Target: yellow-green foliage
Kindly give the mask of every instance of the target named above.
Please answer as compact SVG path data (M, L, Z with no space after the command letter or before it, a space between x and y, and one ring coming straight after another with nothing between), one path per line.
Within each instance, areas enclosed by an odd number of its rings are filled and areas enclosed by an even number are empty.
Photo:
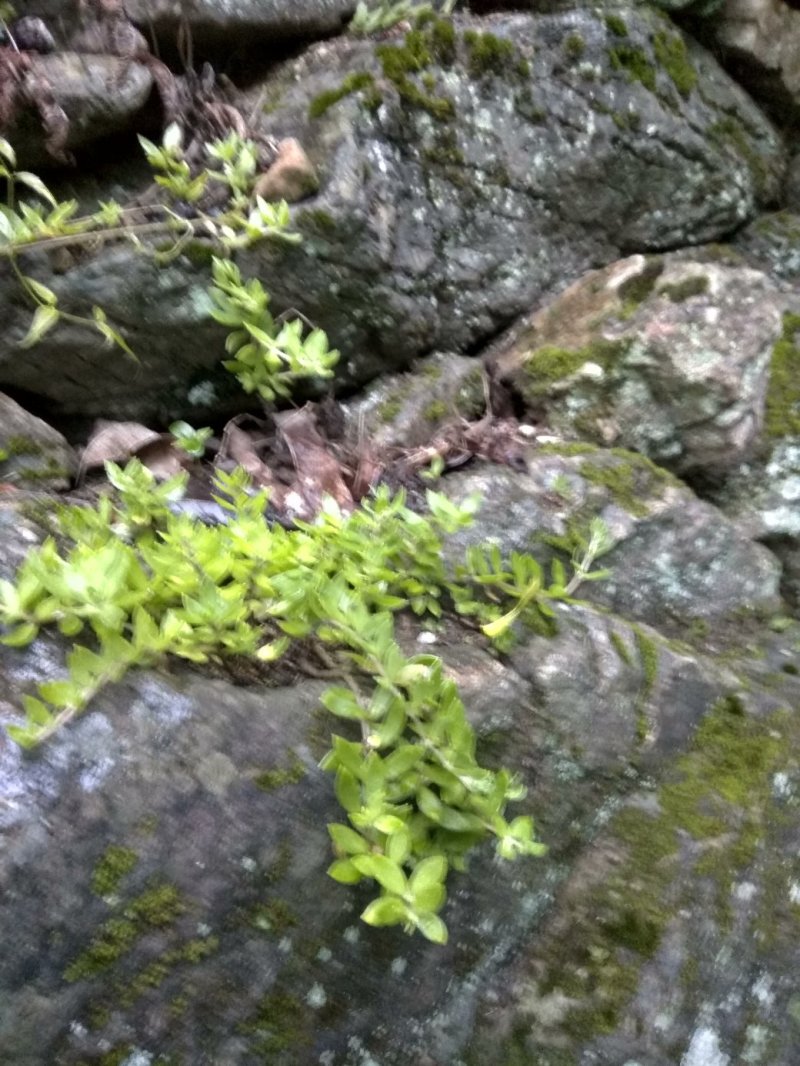
M800 349L797 339L800 328L800 316L788 313L784 315L782 336L774 346L771 362L769 386L766 399L765 428L768 436L775 438L791 435L800 435Z

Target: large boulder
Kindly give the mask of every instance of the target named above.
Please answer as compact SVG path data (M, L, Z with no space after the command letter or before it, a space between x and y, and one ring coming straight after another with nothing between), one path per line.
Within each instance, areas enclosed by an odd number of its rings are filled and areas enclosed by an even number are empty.
M29 55L20 88L11 109L11 119L0 133L14 145L20 167L51 167L64 161L59 152L75 150L110 134L131 131L150 96L153 85L151 73L147 66L132 59L96 55L86 56L69 53L48 55ZM55 156L50 145L52 124L55 109L61 109L65 137L59 135ZM39 110L33 103L40 100Z
M793 634L752 662L729 645L726 665L641 625L584 604L559 605L553 636L522 633L507 662L497 660L452 622L439 630L434 647L458 681L487 764L503 763L520 774L549 855L520 864L499 865L481 850L465 873L453 876L445 915L452 935L446 948L358 922L366 895L325 878L330 856L325 823L341 818L329 777L317 767L333 724L321 716L318 680L278 688L187 672L133 673L31 757L0 738L0 937L0 1058L16 1066L219 1062L231 1066L343 1066L520 1062L575 1062L590 1047L610 1066L628 1059L619 1049L635 1048L660 1064L693 1048L691 999L721 1003L734 981L729 958L744 959L754 982L758 964L767 963L781 1009L790 1009L795 939L782 936L794 900L785 855L795 853L795 716L780 710L800 683L782 668ZM18 699L35 681L62 673L63 644L45 635L24 651L0 646L4 722L15 721ZM6 574L30 541L30 525L8 504L0 509L0 571ZM748 1014L730 1011L716 1038L727 1048L748 1037ZM678 972L687 1009L660 1023ZM706 952L693 967L689 945L699 941L731 948L731 953ZM778 1019L764 1005L759 1016L782 1048ZM419 648L418 628L400 621L399 640ZM748 674L749 706L730 695ZM760 924L777 899L785 901L774 925ZM532 509L519 533L536 531ZM632 1012L641 1020L632 1032L623 1019Z
M226 44L230 50L259 44L263 46L282 38L311 38L340 31L355 11L356 0L239 0L235 5L219 0L190 0L177 5L169 0L126 0L124 7L127 17L143 31L154 36L162 50L174 50L180 33L188 33L194 44L204 48ZM21 0L15 6L16 15L37 15L47 20L54 32L67 40L92 14L95 8L112 10L115 5L73 0Z
M665 248L719 237L740 225L778 189L783 150L772 127L710 57L653 12L633 7L608 16L588 9L549 15L500 15L485 23L474 18L434 21L410 33L395 29L384 41L343 39L314 46L255 89L244 110L263 111L263 130L276 137L298 136L322 178L320 194L294 210L294 220L305 239L299 247L259 245L240 257L243 272L261 277L280 311L294 307L324 329L344 355L338 372L341 383L362 382L436 347L459 351L473 346L591 265L615 260L622 251ZM220 392L216 363L224 334L209 320L206 259L198 248L163 270L128 246L109 246L69 264L36 263L41 280L53 288L66 309L87 310L91 302L103 306L142 360L136 375L92 335L71 324L51 334L22 361L13 347L28 326L13 285L2 285L0 307L6 326L0 351L0 382L42 395L59 412L122 417L198 417L197 397Z
M773 353L783 331L784 296L764 273L742 267L694 260L683 254L664 257L632 257L587 275L495 346L491 356L497 376L509 382L523 400L529 413L563 436L634 449L679 472L716 472L733 466L751 454L762 434Z

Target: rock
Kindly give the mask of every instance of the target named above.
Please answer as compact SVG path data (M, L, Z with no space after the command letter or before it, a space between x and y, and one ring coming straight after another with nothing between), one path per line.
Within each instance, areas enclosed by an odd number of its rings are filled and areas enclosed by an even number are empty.
M32 415L9 397L0 392L0 482L8 486L41 490L58 490L67 488L78 467L77 456L63 436L42 420Z
M290 203L295 203L307 198L318 190L319 180L312 165L300 143L295 138L287 138L279 143L277 157L268 169L256 179L254 193L269 202L284 200Z
M678 633L695 623L701 628L755 610L776 611L779 567L772 553L745 537L720 511L699 499L671 475L636 454L577 445L533 447L528 457L528 474L492 467L449 474L440 487L456 502L477 491L486 502L474 525L456 535L445 549L451 565L455 565L465 545L492 541L506 557L512 551L531 551L543 565L546 581L555 545L569 557L587 535L590 520L597 515L604 520L615 546L594 565L611 572L603 581L583 584L575 595L603 605L629 619L639 620Z
M170 0L125 0L125 11L130 20L141 28L154 34L161 52L174 49L181 20L185 19L191 38L196 45L206 48L262 46L277 39L312 38L336 32L345 26L355 9L356 0L239 0L234 6L222 0L194 0L178 9ZM15 9L20 14L30 13L40 15L51 22L53 28L77 26L86 16L86 9L96 5L79 0L20 0ZM105 0L105 5L110 8L114 5Z
M707 491L710 499L744 535L767 544L783 564L781 591L796 612L800 607L800 437L795 435L776 440L766 455L738 468L721 484L709 486Z
M148 99L153 85L151 74L146 67L136 62L105 56L82 56L66 53L54 53L49 55L32 55L28 80L45 84L52 93L56 104L63 109L69 122L66 145L68 149L75 150L112 133L129 131ZM54 161L46 146L41 118L30 105L16 111L16 121L2 134L14 145L20 167L52 166Z
M712 29L712 39L727 65L760 103L782 123L790 125L800 112L800 14L792 5L781 0L725 0L709 25Z
M800 275L800 215L789 209L762 215L735 236L732 245L747 263L765 272L777 282L794 282Z
M478 1006L468 1062L534 1062L541 1066L578 1062L610 1066L633 1062L656 1066L716 1066L753 1061L788 1066L796 1061L798 1000L794 983L785 977L800 961L796 937L797 867L784 859L798 844L798 775L792 750L797 741L798 717L762 693L742 699L732 696L720 701L700 725L687 753L653 789L636 792L610 818L608 830L576 865L539 937L487 987ZM795 679L782 688L792 706L800 688Z
M691 260L684 254L679 257L634 257L585 276L492 351L492 359L500 376L510 381L530 412L561 435L635 449L678 472L717 471L733 466L751 453L762 432L771 358L782 329L783 296L763 273L744 268Z
M758 201L772 198L783 167L783 150L772 128L709 56L644 9L621 9L616 21L587 10L549 15L501 15L488 26L476 19L431 24L408 41L397 29L384 41L347 39L316 45L254 90L243 110L264 106L263 132L300 140L321 178L320 194L293 212L304 242L298 247L260 245L239 256L243 272L264 279L277 312L294 307L327 332L343 356L337 377L343 386L363 382L435 348L469 349L594 263L614 261L622 250L661 248L719 237L752 216ZM159 274L129 247L105 248L53 279L45 267L41 281L57 290L66 309L92 297L120 327L146 367L123 391L107 376L108 354L91 334L65 328L48 335L22 366L0 346L0 384L46 392L58 412L136 420L197 416L188 393L203 382L218 389L219 377L209 372L224 335L209 319L205 269L183 258ZM6 344L15 342L24 326L10 304L14 286L2 285ZM65 373L55 376L45 370L56 357Z
M485 408L482 365L477 359L450 353L435 353L404 374L389 375L376 381L363 395L347 404L348 422L376 446L412 448L429 444L436 431L456 418L475 419Z
M796 721L785 708L800 696L799 680L785 673L779 692L773 676L799 633L772 638L761 659L732 658L730 668L666 640L659 632L581 604L558 606L555 636L525 635L504 664L454 626L441 630L435 647L460 685L484 754L520 773L549 855L521 865L497 865L484 851L453 881L446 913L452 938L445 948L358 923L365 896L325 877L330 852L325 824L340 817L329 777L317 767L332 725L320 715L321 682L302 681L290 688L240 685L187 672L134 672L32 757L0 737L0 937L0 1056L18 1066L76 1066L113 1054L122 1062L207 1059L231 1066L361 1066L370 1059L391 1066L420 1062L449 1066L458 1061L513 1066L516 1046L531 1049L529 1061L557 1063L556 1047L576 1061L588 1045L610 1066L626 1060L625 1048L657 1056L668 1037L654 1021L679 994L688 1010L668 1013L670 1047L689 1053L695 1039L690 1004L731 995L734 968L768 966L782 1009L790 1000L796 938L771 934L788 926L789 902L767 923L766 912L793 890L786 855L796 854ZM4 722L14 719L13 705L34 680L61 674L63 645L49 636L23 651L0 646ZM0 570L7 571L16 513L0 506ZM717 1031L721 1048L745 1035L749 1015L736 1010ZM731 952L702 952L693 969L690 945L709 942ZM747 705L730 694L744 673L750 681ZM413 643L416 630L406 623L400 639ZM641 1020L634 1029L619 1020L632 1014Z

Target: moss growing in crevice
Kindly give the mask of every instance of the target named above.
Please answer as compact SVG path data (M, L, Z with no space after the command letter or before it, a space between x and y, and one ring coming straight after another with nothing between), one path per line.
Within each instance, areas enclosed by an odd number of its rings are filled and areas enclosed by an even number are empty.
M640 47L625 43L620 43L611 48L608 53L611 68L624 74L630 82L639 82L650 92L655 93L656 87L656 69L645 51Z
M377 47L376 54L380 62L384 76L393 84L400 97L409 105L423 110L440 120L449 120L455 117L455 108L452 100L446 97L433 95L431 90L418 86L411 76L423 74L436 58L446 65L454 56L455 40L449 36L449 31L439 27L439 21L443 22L452 29L452 25L444 20L439 20L409 31L401 45L381 45Z
M622 449L598 449L598 461L585 461L579 467L579 474L590 483L607 490L618 505L636 517L645 517L649 513L647 501L662 494L667 487L681 484L674 476L645 457ZM609 456L613 461L602 459L603 454Z
M586 48L585 42L579 34L575 33L571 33L564 38L563 45L563 49L566 56L573 61L577 61L584 55Z
M298 1055L310 1044L311 1039L308 1028L311 1023L307 1007L296 997L284 991L273 991L263 998L250 1021L240 1026L240 1031L251 1038L253 1052L265 1057L264 1062L270 1061L269 1057L286 1051Z
M659 295L666 296L672 303L681 303L693 297L708 293L710 283L707 275L698 274L687 278L682 281L660 286L658 290Z
M111 967L130 950L139 939L149 931L170 926L186 909L178 890L173 885L163 884L152 887L128 903L122 912L103 923L87 949L65 969L64 978L69 982L95 976Z
M373 76L367 72L356 72L346 76L339 87L321 93L310 102L308 110L309 118L313 119L321 117L333 106L346 97L356 92L375 89Z
M578 349L563 348L553 345L544 345L531 351L524 364L525 381L524 390L526 397L537 397L546 395L554 385L569 378L587 363L595 363L607 370L629 349L631 341L627 340L610 341L603 338L597 338L587 345Z
M634 662L631 652L622 635L615 630L612 630L609 635L611 643L621 661L627 666L632 667Z
M609 32L618 37L626 37L628 33L627 25L622 17L612 14L604 17L604 23Z
M275 768L258 773L254 778L255 785L263 791L270 792L287 785L294 784L303 779L307 772L306 767L294 752L290 751L291 762L290 766L283 768Z
M655 58L670 78L681 96L687 99L697 84L697 74L688 54L685 42L679 33L659 29L653 36L653 46Z
M654 288L664 269L664 262L659 258L652 258L647 261L642 271L628 279L618 286L617 294L622 303L621 317L629 318L642 303L652 295Z
M132 849L121 846L112 845L105 852L95 866L92 874L91 885L92 892L96 895L103 897L114 895L124 877L133 869L137 862L137 855Z
M727 148L740 158L747 164L758 187L759 199L769 179L769 170L766 162L748 136L746 128L742 120L731 115L727 115L722 119L718 120L708 128L708 137L722 148Z
M530 73L530 66L527 60L519 53L512 41L487 33L482 33L468 29L464 34L463 38L467 51L469 73L474 78L478 79L492 75L506 77L511 73L521 77L528 77Z
M765 431L769 438L779 438L790 435L800 435L800 345L797 338L800 333L800 315L788 313L783 316L783 328L781 337L774 346L771 360L769 386L767 392L765 412Z

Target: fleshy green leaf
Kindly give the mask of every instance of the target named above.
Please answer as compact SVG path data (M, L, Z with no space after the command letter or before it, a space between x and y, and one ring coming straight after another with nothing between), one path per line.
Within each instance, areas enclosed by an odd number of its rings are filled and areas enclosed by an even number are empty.
M364 922L373 926L386 926L398 924L408 920L408 908L399 898L388 896L373 900L362 913L361 917Z

